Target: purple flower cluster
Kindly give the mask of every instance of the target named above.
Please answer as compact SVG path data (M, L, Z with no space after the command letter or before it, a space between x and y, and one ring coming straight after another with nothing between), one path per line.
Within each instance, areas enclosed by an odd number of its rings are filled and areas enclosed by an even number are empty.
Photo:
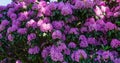
M120 41L116 39L112 39L111 43L111 47L114 48L116 48L120 46Z
M11 59L16 61L16 63L22 63L22 61L31 61L29 60L30 59L24 60L28 56L26 55L31 56L32 60L31 59L32 62L36 62L36 59L39 59L39 57L42 57L43 63L55 62L66 63L73 62L71 63L79 62L83 61L84 63L88 63L87 60L92 58L91 62L100 63L104 62L108 63L109 61L112 63L120 63L120 54L118 54L120 50L120 22L120 0L110 0L112 1L104 0L67 0L55 1L39 0L14 0L14 2L12 2L6 6L0 6L0 52L3 52L1 53L0 54L1 58L5 58L6 56L10 56L15 54L14 58L17 58L15 59ZM26 53L22 56L21 53ZM25 52L28 51L28 53ZM40 63L39 60L38 63ZM41 55L38 54L40 53ZM16 59L21 59L19 60Z
M62 51L58 51L60 50L54 46L52 46L50 50L50 55L52 60L55 61L61 61L62 63L63 59L63 56L61 52Z
M73 47L75 48L76 44L73 43L75 42L71 42L67 47L65 44L65 43L58 42L56 47L55 45L54 45L44 48L42 52L42 56L45 60L46 59L48 58L46 57L50 55L51 59L56 62L57 61L64 62L65 61L64 58L63 54L68 55L70 55L73 61L75 61L79 62L79 59L87 59L87 55L85 51L81 49L78 50L73 52L73 54L71 51L69 47L70 47L70 45L75 45ZM63 52L63 53L62 54L62 52ZM71 47L72 47L72 46L71 46Z
M55 39L61 39L62 37L62 32L59 30L55 30L52 34L52 38Z
M33 46L35 47L29 48L28 53L31 54L38 54L40 50L38 46Z
M54 28L56 29L60 29L64 26L64 22L62 21L53 21L52 23Z
M70 42L68 45L69 48L76 48L76 44L74 42Z
M27 40L30 41L36 38L36 34L34 33L32 33L27 36Z
M75 61L79 62L80 59L86 59L87 57L87 55L85 51L80 49L78 50L73 52L71 56L72 60Z
M117 55L114 54L114 52L108 51L98 50L100 51L96 52L97 56L98 57L94 60L97 61L101 62L101 57L105 62L109 61L109 59L114 61L114 60Z
M97 31L103 31L101 32L112 30L117 28L116 25L110 22L108 22L104 23L106 22L102 20L104 19L102 19L95 21L95 19L93 18L89 18L85 24L84 23L85 27L88 27L88 31L90 31L90 32L94 30Z

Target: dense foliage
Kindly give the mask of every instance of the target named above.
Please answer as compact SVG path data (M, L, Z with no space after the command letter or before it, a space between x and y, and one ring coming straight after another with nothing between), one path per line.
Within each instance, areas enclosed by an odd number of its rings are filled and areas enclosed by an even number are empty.
M56 1L52 0L53 1L45 0L47 1L41 0L42 1L34 0L17 0L13 2L12 2L6 6L0 6L0 63L52 63L120 63L120 0L60 0Z

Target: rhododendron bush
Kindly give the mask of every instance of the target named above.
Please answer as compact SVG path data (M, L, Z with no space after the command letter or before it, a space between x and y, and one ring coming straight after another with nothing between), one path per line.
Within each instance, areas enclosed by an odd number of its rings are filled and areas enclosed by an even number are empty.
M120 63L120 0L60 0L56 1L42 0L41 1L35 0L17 0L12 2L6 6L0 6L0 63Z

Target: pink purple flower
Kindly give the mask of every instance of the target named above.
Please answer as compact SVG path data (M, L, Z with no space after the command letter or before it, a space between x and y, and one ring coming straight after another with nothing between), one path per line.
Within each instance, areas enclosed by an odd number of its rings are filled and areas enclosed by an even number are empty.
M27 32L27 28L19 28L17 31L17 33L22 34L26 34Z
M63 2L59 2L58 5L58 9L61 10L64 6L65 4Z
M76 46L77 45L73 42L70 42L68 45L69 48L75 48Z
M28 53L31 54L38 54L40 50L38 46L33 46L35 47L29 48Z
M37 22L35 20L31 19L31 20L27 22L26 27L30 27L37 28Z
M51 9L49 10L56 10L58 5L56 4L58 3L52 2L47 6Z
M61 39L62 37L62 32L59 30L55 30L52 34L52 38L55 39Z
M107 22L105 26L106 30L106 31L115 29L116 27L116 25L110 22Z
M85 51L81 49L78 50L73 52L71 56L72 60L75 61L79 62L80 59L86 59L87 57L87 55Z
M62 21L53 21L52 24L55 29L60 29L64 26L64 22Z
M120 1L120 0L117 0L115 1L119 3Z
M51 47L50 46L45 48L44 48L41 53L41 55L43 58L47 58L48 55L49 57Z
M9 22L8 20L2 20L1 25L6 26L10 23Z
M75 7L76 9L80 9L85 7L85 3L83 1L77 0L75 2Z
M11 41L13 41L14 40L14 36L13 38L12 34L9 34L8 36L8 40Z
M57 44L58 46L56 47L60 50L58 51L62 51L66 49L67 48L65 43L58 42Z
M95 40L97 39L90 37L92 38L88 38L88 43L92 45L95 45L97 41Z
M22 63L21 60L16 60L16 63Z
M110 44L112 48L116 48L120 46L120 41L116 39L112 39L111 43Z
M32 9L35 10L39 10L40 8L38 4L36 2L34 5L33 3Z
M30 41L36 39L36 34L35 33L31 33L27 36L27 40Z
M51 23L44 23L40 26L40 30L43 32L49 32L47 31L51 32L53 28L53 27Z
M69 34L80 34L78 32L78 28L72 28L69 30Z
M116 58L114 61L114 63L120 63L120 58Z
M72 14L72 10L70 6L68 5L64 5L66 6L62 7L61 12L62 15L66 16L67 15L71 15Z
M64 58L63 59L63 54L61 53L57 47L53 46L52 46L50 50L50 55L52 60L56 62L58 61L62 62Z
M49 7L47 5L46 7L42 7L41 9L41 13L42 12L47 16L51 16L52 14L52 13Z
M1 25L0 26L0 32L4 30L5 28L5 26Z
M79 47L84 47L82 48L88 47L88 42L86 40L82 40L79 45L81 46Z
M110 53L112 52L106 51L105 50L102 54L102 57L104 60L108 60L110 58L112 61L114 58L114 56Z

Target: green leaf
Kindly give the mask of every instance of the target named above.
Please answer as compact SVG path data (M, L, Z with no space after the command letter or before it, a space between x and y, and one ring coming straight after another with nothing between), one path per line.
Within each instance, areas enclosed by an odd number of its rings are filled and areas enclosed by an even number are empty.
M5 50L1 47L0 46L0 52L1 50L4 54Z
M120 21L116 21L116 24L120 26Z
M119 48L118 46L117 51L120 51L120 47Z

